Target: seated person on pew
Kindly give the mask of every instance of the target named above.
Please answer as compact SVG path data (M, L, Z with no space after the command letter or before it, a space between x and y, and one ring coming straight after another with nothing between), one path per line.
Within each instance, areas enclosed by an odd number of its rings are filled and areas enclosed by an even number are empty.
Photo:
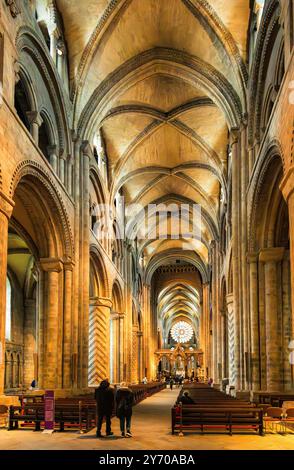
M182 396L181 399L182 404L194 404L194 400L190 397L188 391L185 391Z

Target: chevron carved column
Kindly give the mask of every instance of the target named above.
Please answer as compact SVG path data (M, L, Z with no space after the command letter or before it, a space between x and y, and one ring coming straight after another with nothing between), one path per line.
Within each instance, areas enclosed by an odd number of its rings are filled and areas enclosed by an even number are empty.
M89 361L88 378L89 386L97 385L102 380L109 377L110 367L109 369L110 359L110 315L112 304L111 300L106 298L95 298L90 300L89 331Z
M229 359L229 381L230 385L235 386L236 384L236 378L235 355L235 330L234 307L234 299L233 294L229 294L227 297L228 320L228 337Z

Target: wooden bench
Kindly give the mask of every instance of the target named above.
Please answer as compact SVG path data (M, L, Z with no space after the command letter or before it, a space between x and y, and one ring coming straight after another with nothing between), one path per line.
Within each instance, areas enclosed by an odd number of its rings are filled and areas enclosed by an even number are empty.
M172 434L178 431L180 435L183 435L183 430L199 430L203 433L207 429L211 430L213 429L224 430L232 434L233 430L242 430L259 432L263 436L263 410L248 401L234 398L220 391L207 386L195 384L183 387L172 410ZM194 404L183 404L181 401L186 390L189 392L189 396L193 399Z
M200 430L202 434L206 430L226 430L231 436L234 430L254 431L260 433L258 434L263 435L263 411L255 407L214 407L207 406L205 407L200 407L193 405L184 405L178 404L172 410L172 434L178 431L179 435L183 435L183 431L195 431Z
M258 398L259 403L262 404L269 404L274 407L282 407L284 401L294 401L294 394L292 393L280 392L257 392L256 394Z
M86 404L81 401L77 403L55 403L55 425L58 426L60 431L64 431L66 429L79 429L80 432L86 432L93 428L96 424L96 404ZM19 429L19 422L22 428L34 428L35 431L39 431L43 428L45 423L44 408L44 404L26 404L22 406L10 406L9 411L9 430Z

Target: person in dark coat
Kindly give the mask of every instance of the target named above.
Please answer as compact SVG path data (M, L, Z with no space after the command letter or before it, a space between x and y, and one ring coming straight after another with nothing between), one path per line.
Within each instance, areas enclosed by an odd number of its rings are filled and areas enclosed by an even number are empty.
M189 391L185 391L182 396L180 402L181 400L182 404L194 404L194 402L192 398L190 396L188 392Z
M110 386L108 379L106 379L101 382L99 387L95 391L95 398L97 405L97 413L98 417L97 430L97 437L102 437L101 432L102 425L104 417L106 421L106 435L109 436L114 434L111 431L111 419L114 406L114 393Z
M132 391L128 388L126 383L122 382L116 394L116 414L120 421L120 425L121 433L122 437L132 437L131 429L132 407L134 403L134 396Z

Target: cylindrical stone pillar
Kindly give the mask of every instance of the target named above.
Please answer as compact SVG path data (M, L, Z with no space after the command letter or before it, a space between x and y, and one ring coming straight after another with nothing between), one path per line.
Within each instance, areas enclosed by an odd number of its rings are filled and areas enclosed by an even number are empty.
M69 261L64 263L64 307L63 330L63 388L71 388L72 384L71 358L72 350L72 331L73 327L72 316L72 306L73 284L73 263Z
M61 378L58 375L58 362L60 359L59 353L60 349L59 340L59 285L60 273L62 270L62 264L60 260L51 258L40 260L41 267L46 274L44 286L45 290L44 294L45 298L44 307L45 307L44 324L44 364L42 388L51 389L57 388Z
M251 354L250 361L251 369L250 373L251 383L251 389L254 391L260 390L261 385L260 378L260 359L259 336L259 329L260 327L259 322L258 299L258 253L251 253L247 255L247 260L249 264L250 290L250 350Z
M7 265L8 236L8 223L11 216L14 205L14 202L0 191L0 395L4 393L5 358L5 336L6 314L6 287Z
M268 248L260 252L260 261L264 263L265 295L265 313L266 323L265 327L266 335L266 363L267 369L266 374L268 391L280 391L282 382L281 377L281 368L282 364L281 349L281 339L279 335L278 308L278 296L277 263L282 260L284 252L284 248Z

